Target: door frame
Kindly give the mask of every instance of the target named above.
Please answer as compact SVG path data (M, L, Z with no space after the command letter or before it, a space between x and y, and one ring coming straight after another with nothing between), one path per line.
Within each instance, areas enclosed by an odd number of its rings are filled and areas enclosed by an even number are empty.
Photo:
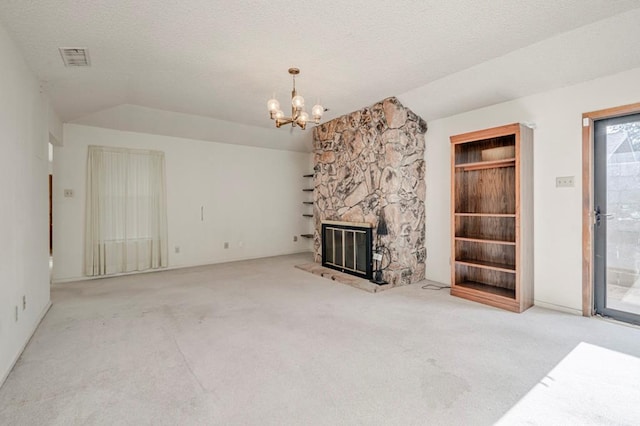
M582 114L582 312L583 316L591 316L595 313L594 294L594 270L593 253L594 237L593 232L594 180L593 176L594 166L594 121L599 120L640 113L640 103L635 103L622 106L589 112Z

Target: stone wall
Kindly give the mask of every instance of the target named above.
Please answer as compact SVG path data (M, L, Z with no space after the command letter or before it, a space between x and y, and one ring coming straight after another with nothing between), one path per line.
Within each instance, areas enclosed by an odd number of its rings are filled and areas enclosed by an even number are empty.
M336 220L350 222L366 222L374 225L374 242L376 238L375 231L379 216L384 215L390 235L381 237L384 245L390 250L391 263L382 276L394 286L408 284L424 279L425 267L425 201L424 160L426 122L401 104L396 98L392 97L370 106L320 125L314 129L314 216L315 224L314 245L316 262L321 262L321 223L325 220Z

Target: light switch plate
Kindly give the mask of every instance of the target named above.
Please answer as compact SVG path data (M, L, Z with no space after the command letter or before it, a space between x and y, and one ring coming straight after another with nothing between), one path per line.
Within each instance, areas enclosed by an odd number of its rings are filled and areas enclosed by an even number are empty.
M575 176L565 176L563 177L556 177L556 187L574 187L575 185L574 180Z

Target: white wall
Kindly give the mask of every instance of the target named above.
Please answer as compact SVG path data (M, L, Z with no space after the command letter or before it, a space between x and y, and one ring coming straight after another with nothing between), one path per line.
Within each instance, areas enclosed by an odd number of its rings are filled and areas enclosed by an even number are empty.
M543 93L429 122L429 128L426 134L426 170L427 196L426 200L427 278L447 284L450 279L450 147L449 136L462 133L516 122L535 123L534 146L535 304L577 313L581 312L582 294L581 283L582 275L581 198L582 194L581 175L582 154L581 115L585 112L640 102L640 68L569 87ZM555 188L556 176L576 176L576 186L572 188Z
M56 111L49 104L47 110L48 120L49 138L49 142L57 146L61 146L63 143L63 124Z
M86 115L70 122L76 124L134 132L216 142L232 141L236 145L244 145L264 148L285 150L301 152L310 152L312 145L312 131L302 131L286 132L271 125L271 127L260 127L201 116L162 110L130 104L122 104ZM266 125L270 122L268 114L265 109L264 120Z
M83 276L83 252L87 145L98 145L161 150L165 152L168 208L169 267L180 267L286 254L311 250L310 241L300 238L293 243L293 236L308 232L310 219L302 218L304 194L301 190L306 182L301 176L310 172L310 154L131 132L72 124L64 124L64 147L54 147L54 281L74 280ZM63 198L64 189L74 189L74 198ZM204 206L204 221L201 221L201 206ZM224 242L230 242L230 249L224 249ZM174 246L180 246L180 254L175 253Z
M1 384L32 334L49 305L48 248L48 200L47 153L48 131L47 100L41 95L38 82L26 65L18 50L2 27L0 27L0 150L0 242L0 334L0 380ZM27 308L23 310L22 296L26 296ZM14 319L16 306L18 310L18 320Z

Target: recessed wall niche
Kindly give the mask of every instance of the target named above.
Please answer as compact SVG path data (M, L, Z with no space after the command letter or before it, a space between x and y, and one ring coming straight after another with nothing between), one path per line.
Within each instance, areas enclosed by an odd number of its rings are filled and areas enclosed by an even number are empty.
M384 279L394 286L409 284L424 279L426 254L425 245L425 163L424 159L426 122L399 102L394 96L373 105L332 120L314 128L314 218L315 222L314 245L316 262L321 262L321 226L323 221L364 222L374 225L374 242L376 238L375 231L379 218L383 214L390 234L381 237L382 242L390 251L390 265L383 273Z

